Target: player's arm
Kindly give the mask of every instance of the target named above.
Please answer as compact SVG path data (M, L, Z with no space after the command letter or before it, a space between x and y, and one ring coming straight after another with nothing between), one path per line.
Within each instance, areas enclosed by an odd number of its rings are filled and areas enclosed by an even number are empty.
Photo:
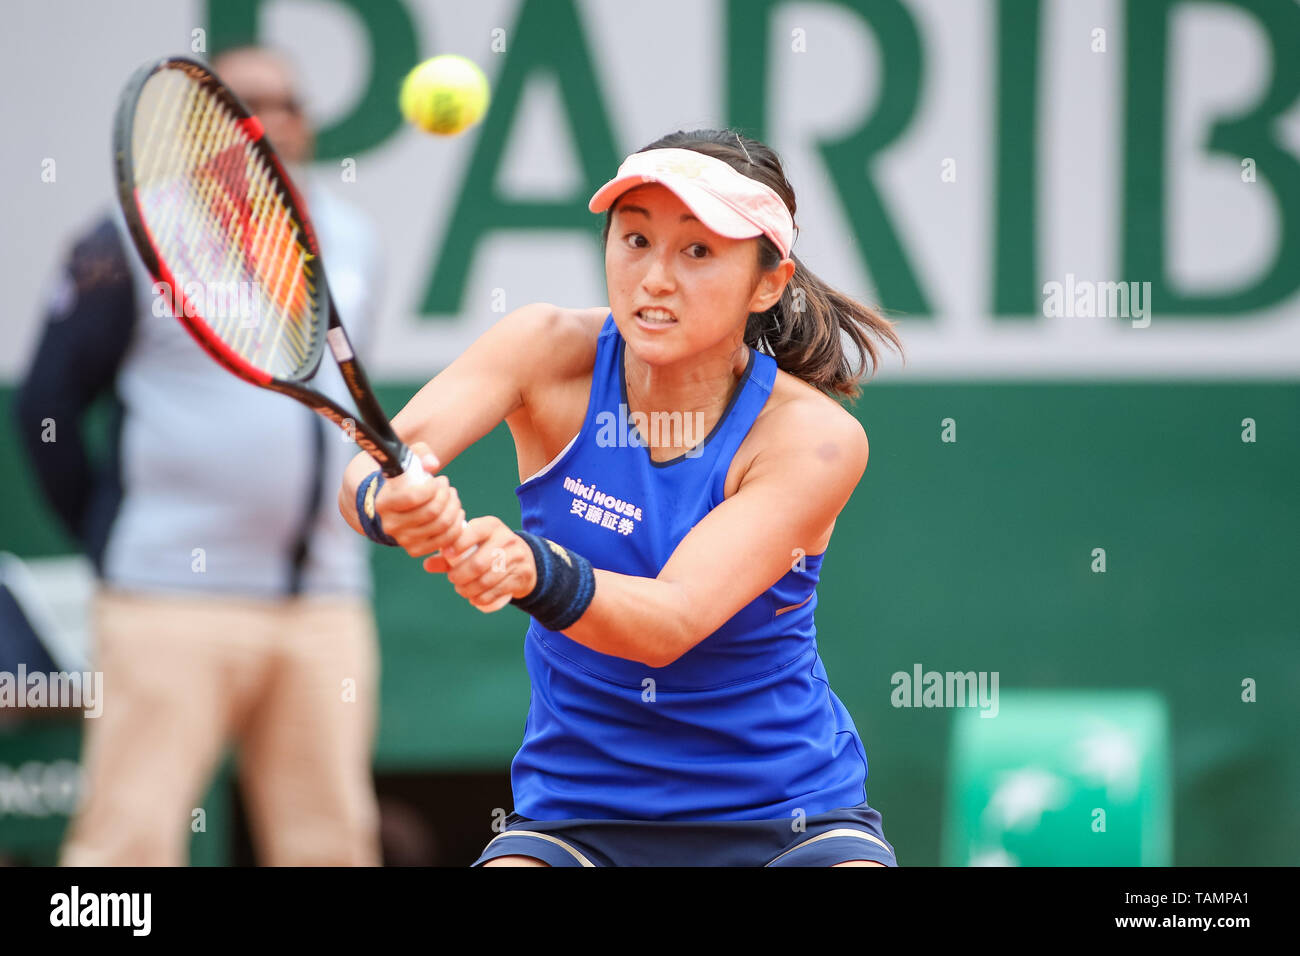
M788 572L800 549L804 552L825 533L847 502L866 467L869 445L860 424L848 414L827 415L823 406L807 401L790 403L776 410L768 431L774 436L755 457L737 492L705 516L681 542L656 578L637 577L596 569L594 599L574 624L562 630L566 636L597 651L659 667L668 665L695 646ZM533 554L517 535L499 530L500 519L486 517L473 520L453 545L458 554L473 544L488 543L451 570L441 556L426 559L427 570L446 571L456 590L482 610L494 610L513 598L528 595L535 585ZM496 551L498 567L508 563L511 572L493 574L490 566Z
M504 316L440 373L426 384L391 421L397 436L418 454L429 471L442 467L522 407L524 393L548 365L537 361L538 354L553 354L551 345L544 345L562 319L561 311L548 303L532 303ZM422 486L401 478L387 480L377 503L385 533L399 540L411 555L430 553L444 528L459 524L448 511L448 500L457 493L442 476ZM362 452L346 467L337 502L344 519L358 532L362 530L355 510L358 484L379 466L369 454ZM438 516L446 514L447 520L437 524Z

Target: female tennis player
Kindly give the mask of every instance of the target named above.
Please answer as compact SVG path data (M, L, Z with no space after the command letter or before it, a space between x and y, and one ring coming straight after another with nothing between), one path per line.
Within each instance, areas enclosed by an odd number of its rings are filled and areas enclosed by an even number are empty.
M393 421L397 433L435 470L505 420L517 446L523 531L489 515L465 522L457 494L444 476L422 484L383 477L365 453L348 466L339 506L356 530L425 558L426 570L447 574L457 593L485 612L512 603L532 615L524 650L532 691L523 742L512 764L513 812L476 862L485 865L897 865L878 813L867 804L865 751L849 713L831 690L815 639L816 585L833 526L868 464L864 429L836 400L855 397L868 358L877 367L873 336L902 350L891 323L820 281L793 256L795 198L778 157L763 144L730 131L676 132L631 155L589 202L591 212L607 212L603 237L610 306L577 310L536 303L506 316L417 394Z

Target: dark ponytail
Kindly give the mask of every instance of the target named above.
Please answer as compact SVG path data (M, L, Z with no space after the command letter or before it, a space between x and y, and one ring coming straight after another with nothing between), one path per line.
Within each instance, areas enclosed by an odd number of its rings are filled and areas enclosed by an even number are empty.
M860 392L860 383L869 365L873 373L879 366L879 354L873 338L890 345L902 355L902 344L890 321L882 317L878 312L826 284L791 253L796 268L778 303L766 311L749 315L744 338L746 344L775 357L779 368L836 399L856 400ZM730 130L704 129L671 133L637 151L661 148L691 149L724 161L743 174L772 188L782 199L794 218L797 203L778 156L764 144ZM767 272L777 267L782 259L778 250L767 236L759 236L759 267ZM603 238L606 242L614 208L606 216Z

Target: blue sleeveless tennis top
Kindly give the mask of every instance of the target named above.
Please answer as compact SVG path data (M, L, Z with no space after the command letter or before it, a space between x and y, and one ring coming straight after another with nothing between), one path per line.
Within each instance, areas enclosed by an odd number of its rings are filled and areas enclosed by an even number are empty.
M809 815L865 803L866 756L851 716L830 688L815 640L814 611L822 555L792 556L792 570L673 664L659 668L597 652L532 621L524 645L531 695L523 742L511 765L515 812L529 819L743 820L787 818L800 810ZM580 432L555 461L517 487L525 530L549 538L585 556L595 568L654 578L693 526L722 501L729 464L771 393L777 370L774 359L751 348L747 367L718 423L701 443L672 461L653 462L643 436L672 422L646 422L644 414L629 415L624 374L624 341L609 314L599 335L587 413Z

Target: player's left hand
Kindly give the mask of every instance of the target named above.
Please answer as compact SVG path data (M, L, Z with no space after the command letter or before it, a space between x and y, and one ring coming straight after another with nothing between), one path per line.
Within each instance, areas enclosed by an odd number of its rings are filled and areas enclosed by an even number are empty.
M424 559L423 568L430 573L445 573L458 594L485 614L498 610L515 598L527 596L536 585L536 568L532 552L527 544L497 517L489 515L469 520L452 546ZM464 553L476 544L478 549L453 566L448 560Z

